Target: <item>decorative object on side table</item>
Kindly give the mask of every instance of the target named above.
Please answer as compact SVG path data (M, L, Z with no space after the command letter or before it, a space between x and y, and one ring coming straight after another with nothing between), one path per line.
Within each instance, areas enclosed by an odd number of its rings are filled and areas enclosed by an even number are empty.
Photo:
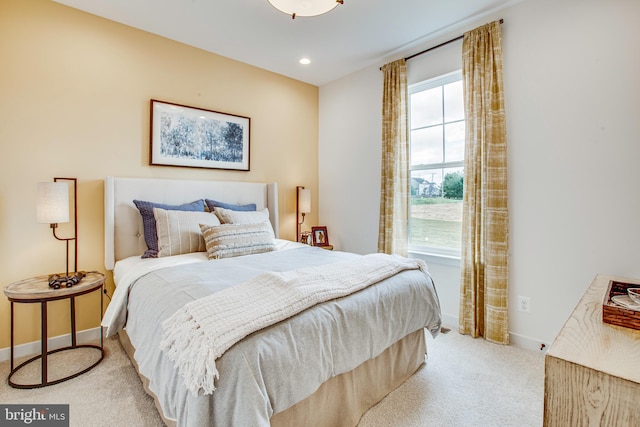
M58 240L66 242L66 268L65 273L50 274L48 281L50 287L57 289L64 287L70 287L77 284L81 281L85 274L84 272L78 272L77 267L78 230L77 221L77 178L62 178L56 177L53 182L39 182L37 188L37 222L50 224L54 237ZM59 223L64 223L69 222L70 218L69 197L69 185L71 185L73 190L73 237L60 238L56 233ZM72 240L74 244L74 267L73 274L70 274L69 265L69 243Z
M640 306L640 288L636 287L631 287L626 289L629 297L635 304Z
M312 245L312 233L309 231L304 231L306 232L302 232L301 235L300 242L308 245Z
M40 276L12 283L4 288L4 292L11 304L10 313L10 373L8 377L8 384L15 388L28 389L42 387L59 383L76 377L88 371L97 365L104 357L102 328L100 326L100 345L86 344L77 344L75 298L81 295L99 291L100 303L99 319L102 319L103 305L102 294L105 278L104 274L97 272L88 272L81 282L72 287L65 287L53 290L49 285L49 276ZM40 303L41 309L41 353L25 361L14 367L14 303ZM53 350L48 350L47 317L47 302L63 299L70 299L70 327L71 345ZM73 373L50 380L48 369L48 357L52 354L68 350L73 350L79 348L91 348L99 351L99 357L88 366ZM13 376L24 367L39 359L41 359L41 377L40 382L33 382L28 384L18 383L13 380Z
M629 290L640 288L639 283L629 283L610 279L603 303L602 318L602 322L637 330L640 330L640 305L630 298Z
M249 171L250 118L241 116L165 102L151 99L150 165L178 166Z

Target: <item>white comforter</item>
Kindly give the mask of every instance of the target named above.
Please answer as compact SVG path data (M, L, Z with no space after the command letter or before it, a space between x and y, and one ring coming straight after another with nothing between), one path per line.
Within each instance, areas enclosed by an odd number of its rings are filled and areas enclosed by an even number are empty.
M125 326L126 318L126 310L129 292L132 285L137 279L151 272L164 268L200 262L207 262L208 258L205 252L192 253L174 256L157 258L142 258L139 256L133 256L117 262L113 271L113 277L116 285L116 289L106 310L101 323L105 330L106 337L114 335ZM284 251L305 246L303 244L280 239L276 239L277 251Z
M186 304L257 276L266 271L289 271L303 267L353 259L360 255L328 251L303 245L294 245L295 249L221 260L197 262L197 257L181 257L178 266L154 269L148 266L155 263L137 262L135 269L148 272L138 279L133 279L133 273L118 273L118 288L104 321L111 333L116 332L126 318L127 333L136 349L135 357L141 373L150 379L149 387L158 397L166 417L177 420L178 425L235 425L268 426L270 417L311 395L327 379L353 369L365 361L377 356L387 347L408 334L425 326L435 335L440 329L440 308L434 286L429 278L418 270L406 271L349 296L317 305L284 322L278 323L253 334L231 347L216 363L221 374L215 393L211 396L193 396L185 387L172 362L159 349L162 332L161 323Z

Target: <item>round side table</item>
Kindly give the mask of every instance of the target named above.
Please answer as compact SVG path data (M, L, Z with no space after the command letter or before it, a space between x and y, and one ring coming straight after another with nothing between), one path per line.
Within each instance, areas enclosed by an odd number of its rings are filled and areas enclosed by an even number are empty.
M74 378L88 371L101 362L104 357L103 340L103 331L100 327L100 345L85 344L77 345L77 338L75 308L75 297L96 291L100 291L100 319L102 319L103 305L102 294L105 278L104 274L97 272L88 272L79 283L73 286L54 289L49 286L49 276L38 276L9 284L4 289L4 293L11 303L10 364L11 369L8 378L9 385L15 388L26 389L37 388L55 384ZM41 303L41 353L29 359L14 367L14 303ZM47 365L47 358L50 354L79 348L92 348L100 351L100 358L89 366L74 374L51 381L48 380ZM53 350L47 350L47 302L64 299L70 299L71 329L71 345ZM25 366L41 358L41 383L19 384L12 381L12 376Z

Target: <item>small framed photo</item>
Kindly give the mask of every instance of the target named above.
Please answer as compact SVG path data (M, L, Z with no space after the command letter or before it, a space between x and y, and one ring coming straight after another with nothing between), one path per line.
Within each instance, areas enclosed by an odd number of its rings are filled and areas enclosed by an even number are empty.
M329 246L329 241L328 234L326 226L319 226L315 227L312 227L312 244L315 246Z

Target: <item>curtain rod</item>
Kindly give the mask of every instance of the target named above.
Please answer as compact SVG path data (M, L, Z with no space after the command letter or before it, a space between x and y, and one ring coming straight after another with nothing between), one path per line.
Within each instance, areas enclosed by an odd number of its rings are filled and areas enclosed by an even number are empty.
M446 45L461 39L465 36L463 35L457 37L442 43L435 46L414 54L404 58L406 62L407 61L413 58L418 56ZM500 18L499 22L501 25L504 21L505 20L501 19Z

